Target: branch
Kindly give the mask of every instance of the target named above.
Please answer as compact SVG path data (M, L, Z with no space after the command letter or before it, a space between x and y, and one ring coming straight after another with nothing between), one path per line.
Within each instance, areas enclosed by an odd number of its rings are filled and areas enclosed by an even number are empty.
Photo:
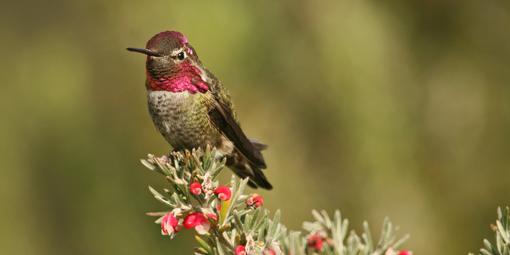
M287 254L296 255L319 254L356 255L407 255L412 253L405 251L397 251L408 236L398 239L395 234L396 228L388 219L384 221L379 241L374 242L367 223L363 223L363 232L360 236L348 228L348 220L341 217L340 211L336 211L331 218L325 211L312 211L314 221L303 223L304 232L290 231L280 222L280 210L271 217L269 211L262 207L265 199L257 193L245 194L245 189L248 179L241 180L233 175L229 185L221 185L216 178L225 166L225 159L217 158L215 150L209 148L204 151L198 150L173 153L169 156L157 157L150 155L141 162L148 168L163 175L170 185L161 192L149 186L149 189L155 198L168 208L165 212L154 212L147 215L159 217L155 222L161 225L161 234L173 238L183 229L193 229L198 233L195 237L198 245L194 250L195 254L209 254L213 255L234 254L238 255L247 254Z

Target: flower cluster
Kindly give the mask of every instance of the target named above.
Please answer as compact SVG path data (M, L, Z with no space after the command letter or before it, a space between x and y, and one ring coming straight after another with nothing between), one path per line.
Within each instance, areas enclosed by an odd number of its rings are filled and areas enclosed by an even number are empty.
M307 248L310 249L311 249L316 252L322 252L324 242L330 243L331 240L329 239L324 235L320 233L311 233L307 238Z
M203 235L208 233L212 224L218 223L218 213L221 209L221 203L215 208L200 207L196 210L187 210L187 208L191 208L194 206L187 206L179 208L174 208L174 211L181 215L185 212L188 211L184 218L180 222L176 217L175 212L167 212L160 220L161 222L162 234L173 237L174 235L182 226L187 229L195 229L198 234ZM225 186L219 186L212 191L220 201L229 201L231 197L231 191L229 187ZM211 190L204 189L201 183L194 181L189 186L189 192L199 199L201 194L210 194ZM204 199L205 195L201 198Z
M254 193L256 194L253 194L246 200L246 204L249 206L256 208L261 207L263 205L264 201L263 197L261 195Z
M166 214L161 218L161 231L162 235L166 235L173 236L173 234L178 232L179 230L179 223L177 219L173 213L170 212Z
M247 179L241 180L233 176L228 185L221 185L216 178L224 166L225 160L217 158L213 149L201 150L172 153L169 157L156 157L152 155L141 162L148 168L164 175L170 186L159 193L155 188L148 187L156 199L169 208L165 212L147 213L152 216L159 216L156 221L161 227L161 234L173 238L182 229L195 229L198 246L194 249L195 254L276 255L282 254L305 255L311 254L366 255L410 255L407 251L394 251L404 240L395 241L393 237L394 227L386 220L383 227L383 238L377 246L369 242L368 226L365 226L364 239L352 232L347 234L347 221L341 218L337 211L332 219L324 212L312 211L316 221L304 223L305 234L294 231L289 231L280 222L280 211L276 212L273 217L269 217L269 211L263 208L264 198L258 193L244 195Z

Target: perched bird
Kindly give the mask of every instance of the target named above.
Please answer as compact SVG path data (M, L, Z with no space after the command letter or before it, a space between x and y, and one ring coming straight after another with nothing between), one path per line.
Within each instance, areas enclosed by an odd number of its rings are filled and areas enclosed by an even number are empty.
M227 158L227 166L242 178L249 177L249 185L254 188L259 187L267 189L273 189L262 170L267 167L260 150L266 149L266 145L250 140L242 130L235 114L229 94L219 80L207 69L203 66L196 52L182 33L174 31L166 31L157 34L148 41L145 48L127 48L127 50L147 55L146 62L146 83L149 112L156 127L170 145L176 150L199 148L204 148L208 145L215 147L219 153Z

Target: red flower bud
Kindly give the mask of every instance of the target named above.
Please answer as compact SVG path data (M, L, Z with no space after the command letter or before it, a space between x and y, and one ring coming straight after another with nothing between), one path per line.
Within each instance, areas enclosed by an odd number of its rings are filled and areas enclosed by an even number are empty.
M309 236L308 235L307 242L307 247L311 248L317 251L322 251L323 245L323 241L324 241L322 236L316 233Z
M194 212L187 215L184 220L183 225L186 229L190 229L193 228L198 225L203 223L207 220L204 215L200 212Z
M264 201L263 197L261 195L254 193L256 194L252 194L246 201L246 203L249 207L250 206L257 208L263 205Z
M412 252L407 250L403 250L399 252L398 255L412 255Z
M225 201L229 200L231 197L231 191L229 187L225 186L218 186L214 191L214 192L218 197L220 200Z
M185 218L183 224L183 226L187 229L195 228L196 231L200 234L204 234L208 232L210 228L210 224L206 217L205 217L203 213L199 212L195 212L188 214Z
M178 221L174 215L170 212L169 212L162 217L161 222L161 231L162 235L170 235L174 233L178 232Z
M235 255L246 255L245 246L241 245L237 245L239 246L236 246L235 251Z
M194 182L190 184L190 192L195 195L200 195L202 191L202 185L198 182Z

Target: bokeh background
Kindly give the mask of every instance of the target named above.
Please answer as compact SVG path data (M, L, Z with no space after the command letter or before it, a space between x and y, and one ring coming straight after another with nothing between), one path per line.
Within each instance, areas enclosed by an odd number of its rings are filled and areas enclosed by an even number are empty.
M371 222L374 233L378 233L384 216L389 216L400 228L401 234L411 233L411 240L405 245L417 254L462 254L479 249L483 237L490 237L489 223L493 222L497 205L510 204L510 5L508 1L408 1L343 0L321 1L290 0L282 1L82 1L54 0L50 2L21 0L3 3L0 12L0 76L1 82L0 105L2 120L0 127L0 254L191 254L192 235L185 232L172 241L160 235L158 226L143 213L164 208L148 193L147 186L162 187L164 183L159 176L145 169L138 160L148 153L163 154L169 149L153 126L147 113L144 79L144 56L125 52L127 46L143 46L152 35L163 30L179 30L187 35L203 61L229 88L244 128L251 136L268 143L271 148L265 152L269 168L266 173L276 188L270 192L262 191L270 210L282 209L285 224L298 230L314 208L340 209L358 231L363 220Z

